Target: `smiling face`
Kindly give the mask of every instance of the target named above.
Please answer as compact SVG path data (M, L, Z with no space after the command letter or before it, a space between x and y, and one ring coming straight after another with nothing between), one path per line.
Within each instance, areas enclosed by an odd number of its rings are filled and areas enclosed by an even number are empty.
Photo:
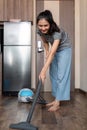
M46 34L47 34L50 28L50 26L49 22L45 19L44 18L39 20L37 25L39 30L43 33Z

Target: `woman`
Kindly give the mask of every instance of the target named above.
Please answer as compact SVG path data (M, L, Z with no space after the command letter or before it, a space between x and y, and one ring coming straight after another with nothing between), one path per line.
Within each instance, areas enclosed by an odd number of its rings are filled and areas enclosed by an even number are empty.
M71 62L71 42L68 35L64 30L59 28L55 22L53 18L52 13L48 10L46 10L42 12L37 16L37 23L38 33L41 37L43 41L45 50L46 50L46 61L39 75L39 79L42 79L43 83L46 77L46 73L48 68L50 67L50 77L52 85L52 94L55 98L55 100L47 105L49 107L48 111L57 111L60 107L60 101L65 100L70 100L70 80ZM49 44L51 45L51 49L49 49Z

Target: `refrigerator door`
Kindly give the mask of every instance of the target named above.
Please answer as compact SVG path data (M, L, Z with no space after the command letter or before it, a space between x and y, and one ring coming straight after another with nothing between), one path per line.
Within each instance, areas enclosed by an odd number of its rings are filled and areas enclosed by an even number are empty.
M31 22L4 22L4 45L31 45Z
M31 88L31 46L4 46L3 61L4 59L3 64L3 93L11 92L15 93L13 92L17 92L21 89L25 87L26 88Z

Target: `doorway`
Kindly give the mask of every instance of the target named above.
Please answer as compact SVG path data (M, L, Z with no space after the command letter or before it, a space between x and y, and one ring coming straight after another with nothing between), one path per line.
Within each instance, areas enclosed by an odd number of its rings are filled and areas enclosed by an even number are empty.
M37 11L36 15L37 14L42 11L46 9L51 10L52 13L55 21L57 24L63 28L64 28L64 30L68 32L70 36L72 43L72 49L73 47L72 56L72 63L71 78L71 91L74 91L75 85L75 61L74 63L75 59L75 46L74 42L75 44L74 40L75 42L74 32L75 34L74 25L75 27L74 22L74 16L75 18L74 14L75 16L74 11L74 0L37 0L36 7ZM48 74L49 76L49 70L47 73L47 76L44 87L44 91L50 91L51 89L51 85L50 80ZM43 57L44 59L44 56ZM38 65L37 66L38 68Z

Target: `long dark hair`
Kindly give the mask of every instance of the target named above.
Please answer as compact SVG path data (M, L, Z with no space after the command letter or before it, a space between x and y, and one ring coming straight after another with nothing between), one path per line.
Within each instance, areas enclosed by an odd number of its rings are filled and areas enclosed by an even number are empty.
M36 21L38 25L39 20L43 19L43 18L49 22L50 26L50 28L48 34L50 34L50 35L54 33L55 32L60 32L60 30L56 23L55 22L53 18L52 13L48 10L46 10L42 12L37 16L37 21Z

